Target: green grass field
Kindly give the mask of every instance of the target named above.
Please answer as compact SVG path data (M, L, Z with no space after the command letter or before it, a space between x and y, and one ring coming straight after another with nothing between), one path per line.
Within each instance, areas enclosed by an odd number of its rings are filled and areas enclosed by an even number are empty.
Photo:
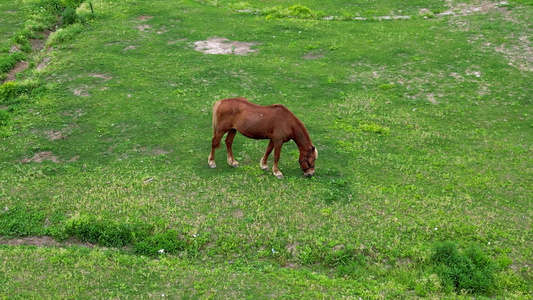
M24 52L30 67L0 89L0 298L96 298L269 299L273 298L326 299L499 298L530 299L533 292L533 102L532 3L528 1L497 2L472 0L458 1L328 1L92 0L77 7L75 21L66 25L68 15L47 17L46 4L70 3L50 0L0 1L1 25L0 55L7 58L19 32L37 32L31 39L44 38L41 26L53 30L43 49ZM206 165L212 138L211 109L218 99L240 96L263 105L283 103L304 122L319 153L315 177L304 179L298 163L298 149L292 141L284 145L279 166L285 177L280 180L258 166L268 142L237 136L233 148L240 168L227 166L224 147L217 151L217 170ZM248 55L235 55L240 44L235 44L228 55L206 54L195 49L195 42L219 37L252 45Z

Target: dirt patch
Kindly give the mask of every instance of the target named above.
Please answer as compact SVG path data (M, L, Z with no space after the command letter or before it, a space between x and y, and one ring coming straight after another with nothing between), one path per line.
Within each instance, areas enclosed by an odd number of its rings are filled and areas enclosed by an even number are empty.
M50 237L44 236L39 237L28 237L18 238L12 239L0 238L0 245L21 246L26 246L49 247L72 246L79 246L93 248L94 246L93 244L80 242L73 239L67 241L62 243L56 241Z
M16 78L16 74L17 74L27 69L29 64L28 63L27 61L20 61L18 62L17 62L12 70L7 73L6 77L5 82L10 81L14 81Z
M77 119L85 114L82 109L78 109L74 111L67 111L63 113L62 114L62 115L71 117L76 120Z
M499 9L506 10L505 5L509 4L506 1L496 2L483 1L479 3L471 4L461 3L455 4L451 2L453 1L448 0L448 5L450 9L441 13L436 14L440 16L453 15L467 15L477 13L485 14L494 9Z
M243 211L239 209L239 210L234 211L233 213L233 217L238 219L242 219L244 217L244 213Z
M114 77L108 75L96 73L90 73L89 76L92 77L102 79L106 81L110 80Z
M288 243L286 246L287 251L293 255L293 256L297 256L298 252L297 247L300 245L297 243Z
M51 161L55 163L60 163L61 161L55 156L54 156L52 152L46 151L45 152L41 152L36 154L31 158L29 158L21 160L21 162L26 163L35 162L39 163L44 161L47 160Z
M258 43L251 42L247 42L231 41L225 38L220 38L216 37L204 41L200 41L194 42L195 50L207 54L211 54L232 55L230 54L239 55L246 55L251 52L257 52L257 49L251 49L251 47L257 45Z
M137 48L134 46L128 46L123 49L125 51L129 50L133 50Z
M26 61L20 61L16 63L13 69L10 70L6 75L6 79L1 82L2 83L9 81L13 81L16 80L16 74L21 73L29 67L29 63ZM34 53L40 51L45 48L46 40L53 31L47 30L43 31L44 39L29 39L30 43L34 52ZM16 45L12 45L10 49L10 53L19 52L20 50ZM44 64L40 65L36 68L39 70L43 68L50 59Z
M57 131L51 130L52 131L48 131L44 132L44 133L48 140L52 141L57 140L64 139L66 138L62 132L61 131Z
M58 246L61 244L49 237L43 236L45 237L29 237L10 239L0 240L0 244L15 246L27 245L28 246Z
M12 45L9 52L10 54L20 51L20 50L16 45Z
M35 154L32 158L27 158L20 161L20 162L24 163L28 163L33 162L40 163L44 161L51 161L55 163L62 163L62 161L57 158L52 152L48 151L43 151L45 152L40 152ZM78 155L77 155L66 161L64 162L74 162L78 160L80 156Z
M142 21L146 21L152 19L153 17L154 16L145 15L141 15L143 16L139 16L138 19Z
M511 37L516 41L516 45L509 45L503 44L494 48L495 51L504 54L508 60L510 65L519 69L523 71L528 71L533 72L533 48L530 41L528 36L524 35L517 38L515 37Z
M51 60L51 58L49 57L44 57L40 63L36 66L36 70L40 70L46 67Z
M325 57L325 55L320 53L309 52L303 56L304 59L309 60L314 60L319 59Z
M144 31L143 32L151 28L151 26L146 24L141 24L143 25L138 25L134 27L136 28L140 31Z
M74 89L73 92L76 96L83 97L89 97L90 95L87 91L87 86L84 85Z
M427 98L429 102L433 104L437 104L439 103L436 99L434 94L433 93L429 93L428 95L427 93Z

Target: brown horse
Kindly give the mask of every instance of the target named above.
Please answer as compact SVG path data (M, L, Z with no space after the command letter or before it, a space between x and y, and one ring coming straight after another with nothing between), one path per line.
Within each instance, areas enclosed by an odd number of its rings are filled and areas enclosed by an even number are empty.
M280 180L283 176L278 166L282 144L290 140L294 140L300 152L299 162L305 176L312 176L315 172L315 161L318 156L318 152L312 143L308 132L302 122L286 107L278 104L267 106L263 106L252 103L243 98L232 98L218 101L213 108L213 135L211 152L208 159L208 163L211 168L216 168L215 157L215 149L220 147L220 143L223 136L228 133L225 141L227 148L227 161L230 166L238 167L238 163L233 156L232 149L232 144L237 131L247 137L255 139L271 139L260 162L260 167L264 170L268 170L267 158L274 149L274 165L272 169L274 175Z

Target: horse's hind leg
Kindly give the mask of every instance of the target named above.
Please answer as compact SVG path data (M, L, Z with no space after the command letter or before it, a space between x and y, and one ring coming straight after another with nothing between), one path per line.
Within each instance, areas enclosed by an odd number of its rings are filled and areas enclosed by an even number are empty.
M234 167L238 167L240 165L239 164L235 159L233 155L232 148L233 141L235 137L237 131L235 129L231 129L230 131L229 129L225 142L226 142L227 152L227 161L230 166Z
M225 132L221 131L216 131L212 139L212 146L210 154L208 158L208 163L211 168L216 168L215 157L215 150L218 148L220 148L220 142Z
M272 140L271 139L266 149L266 151L264 155L260 161L260 165L261 169L266 170L268 170L268 162L267 164L268 158L274 148L274 144Z

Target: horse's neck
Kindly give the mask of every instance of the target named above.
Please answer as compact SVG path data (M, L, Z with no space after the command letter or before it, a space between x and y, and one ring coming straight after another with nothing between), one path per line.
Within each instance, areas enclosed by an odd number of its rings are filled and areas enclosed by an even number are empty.
M301 152L308 152L313 146L309 136L309 134L307 130L304 125L300 122L296 122L297 124L294 129L294 139L293 139L300 151Z

